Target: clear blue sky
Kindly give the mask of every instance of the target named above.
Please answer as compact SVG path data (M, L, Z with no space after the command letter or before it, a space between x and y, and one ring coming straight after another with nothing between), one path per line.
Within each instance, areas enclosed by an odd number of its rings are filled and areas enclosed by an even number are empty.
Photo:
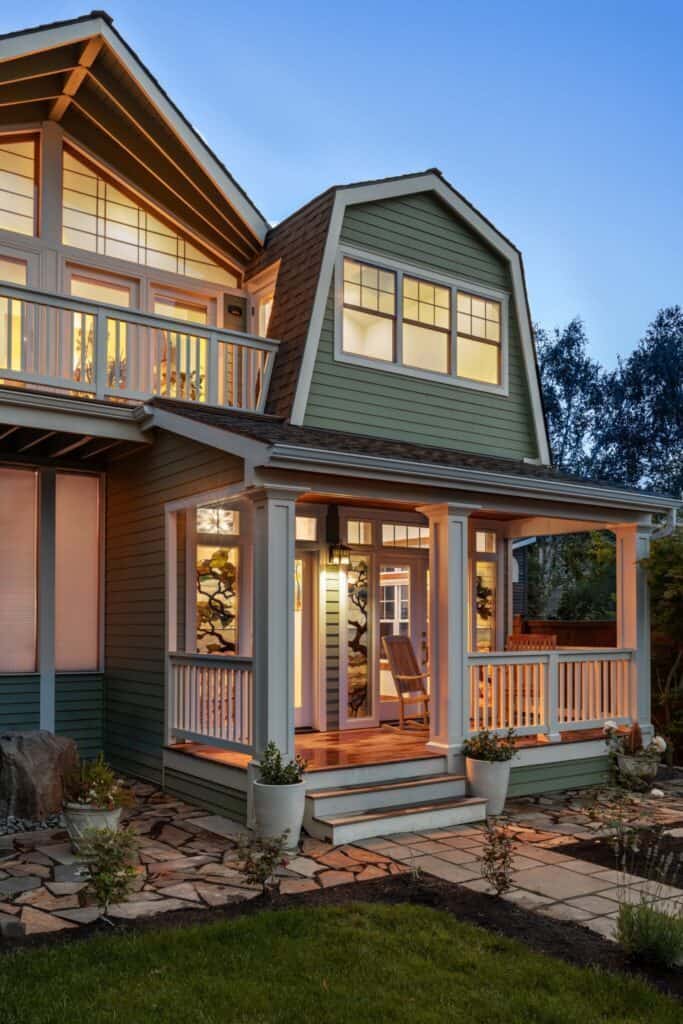
M423 2L351 0L344 2L215 2L211 0L107 0L115 24L270 220L278 220L331 184L395 174L435 166L524 251L533 317L546 328L565 323L577 313L586 320L594 354L608 366L630 351L659 307L683 301L683 197L681 113L683 109L683 3L664 0L571 2ZM89 2L33 0L29 5L2 5L0 32L88 12Z

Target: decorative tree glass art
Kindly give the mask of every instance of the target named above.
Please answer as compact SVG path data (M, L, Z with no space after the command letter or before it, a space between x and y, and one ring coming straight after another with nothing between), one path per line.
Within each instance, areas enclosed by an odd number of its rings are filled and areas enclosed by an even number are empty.
M346 573L347 587L347 694L348 716L352 718L369 718L373 713L370 677L368 646L369 634L368 591L368 564L364 560L351 563Z
M212 654L238 654L238 548L214 547L197 545L196 586L197 590L196 617L197 652Z

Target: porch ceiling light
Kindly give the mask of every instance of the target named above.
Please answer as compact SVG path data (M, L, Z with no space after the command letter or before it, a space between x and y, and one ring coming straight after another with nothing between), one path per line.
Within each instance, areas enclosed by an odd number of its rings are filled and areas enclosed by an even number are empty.
M351 561L351 551L349 547L342 543L336 543L330 545L329 549L328 564L333 566L348 567Z

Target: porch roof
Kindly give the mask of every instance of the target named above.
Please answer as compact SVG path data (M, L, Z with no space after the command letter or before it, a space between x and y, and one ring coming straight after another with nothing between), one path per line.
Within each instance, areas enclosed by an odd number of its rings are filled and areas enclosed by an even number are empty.
M493 456L321 428L298 426L281 417L199 405L155 396L146 406L153 419L155 409L177 415L203 425L255 441L268 452L262 465L282 465L286 462L304 461L341 466L352 461L362 471L382 465L387 468L395 466L398 472L415 472L434 480L447 475L454 484L453 473L460 472L477 478L482 484L495 479L519 480L520 488L526 484L541 484L547 492L561 490L565 495L579 498L582 494L597 501L611 496L614 506L627 505L643 510L658 512L681 508L682 502L668 495L640 490L609 481L592 480L545 465Z

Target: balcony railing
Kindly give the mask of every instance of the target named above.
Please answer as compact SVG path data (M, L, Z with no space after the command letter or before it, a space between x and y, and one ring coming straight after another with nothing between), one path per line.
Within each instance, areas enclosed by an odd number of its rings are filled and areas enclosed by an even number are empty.
M633 653L630 649L605 649L483 653L469 655L469 687L471 732L487 729L499 732L513 727L518 734L556 734L560 732L601 727L608 718L622 724L630 721L633 709Z
M61 389L100 398L113 397L140 401L155 395L259 412L264 409L277 342L268 339L163 317L0 283L0 379Z
M179 652L169 654L168 692L169 725L172 738L208 743L214 746L245 753L253 753L253 668L251 659L219 655L205 655Z

